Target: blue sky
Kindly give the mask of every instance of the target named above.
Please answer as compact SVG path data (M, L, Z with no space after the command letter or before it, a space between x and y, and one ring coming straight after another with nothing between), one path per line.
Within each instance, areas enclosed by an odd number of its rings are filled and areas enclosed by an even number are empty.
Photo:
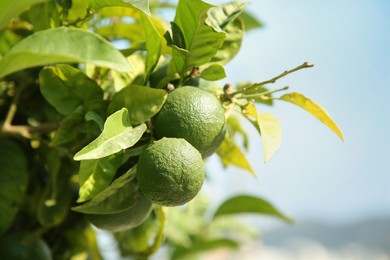
M390 84L390 0L348 0L340 1L298 0L294 1L278 0L254 0L247 10L261 19L265 25L264 29L248 32L238 57L227 66L228 78L223 82L260 81L268 79L305 61L316 64L314 68L297 72L279 81L274 87L289 85L291 91L301 92L326 108L343 131L345 138L344 144L321 123L301 109L290 104L278 102L274 108L258 107L262 111L267 111L278 117L283 127L283 140L282 147L266 166L262 162L261 140L249 124L248 130L251 134L251 145L248 157L258 175L257 179L233 167L225 171L220 167L216 157L211 158L208 168L212 179L205 190L210 191L217 202L233 194L246 193L259 195L271 201L281 209L298 220L313 218L333 222L348 222L375 216L390 216L390 174L389 167L390 157L389 146L390 107L388 99ZM212 1L217 4L223 1Z

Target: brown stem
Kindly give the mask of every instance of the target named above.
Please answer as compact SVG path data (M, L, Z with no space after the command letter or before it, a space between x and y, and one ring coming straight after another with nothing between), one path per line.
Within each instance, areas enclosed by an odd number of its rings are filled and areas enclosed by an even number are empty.
M298 66L297 67L290 70L287 70L275 77L271 79L257 83L255 83L252 85L248 87L240 89L230 94L230 96L234 96L238 94L243 93L247 91L251 90L259 86L267 84L274 83L279 79L286 76L287 75L294 72L305 68L309 68L315 66L312 64L307 63L309 62L304 62L302 65Z

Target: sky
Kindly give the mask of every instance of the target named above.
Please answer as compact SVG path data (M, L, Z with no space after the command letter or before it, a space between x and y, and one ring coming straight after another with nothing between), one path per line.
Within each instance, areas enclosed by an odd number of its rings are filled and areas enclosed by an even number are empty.
M236 168L222 169L216 156L210 159L207 167L211 180L203 188L217 204L228 197L238 194L250 194L260 196L270 201L285 213L292 216L297 220L314 219L332 223L347 223L373 217L390 216L390 172L388 168L390 157L389 147L390 107L388 100L390 84L390 0L358 0L330 1L310 0L253 0L246 10L258 18L266 25L261 29L248 32L239 55L226 68L228 77L222 82L236 83L242 81L257 82L272 78L287 69L291 69L306 61L316 64L314 68L299 71L282 79L272 86L276 88L290 85L290 91L302 93L324 107L342 130L345 138L344 143L332 132L304 110L289 103L279 102L272 108L259 106L258 111L271 113L278 118L283 128L283 140L281 148L266 165L262 161L263 155L260 138L251 125L247 125L251 140L248 158L257 174L257 178ZM209 1L214 4L226 1Z

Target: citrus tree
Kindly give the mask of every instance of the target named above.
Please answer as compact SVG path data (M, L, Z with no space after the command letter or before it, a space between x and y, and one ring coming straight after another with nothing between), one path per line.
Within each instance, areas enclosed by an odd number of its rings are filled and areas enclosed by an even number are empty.
M237 167L256 175L245 156L250 140L242 124L243 120L249 120L261 136L266 163L281 145L281 128L277 119L269 113L262 113L262 106L272 106L281 101L300 106L321 121L342 139L342 133L323 108L302 94L295 92L280 93L288 88L271 88L277 80L298 70L313 67L306 62L273 78L251 83L223 85L219 82L227 77L223 67L237 55L246 31L261 27L260 23L245 10L247 3L232 2L216 6L200 0L180 0L176 3L147 0L2 0L0 6L0 253L6 259L101 259L96 240L96 228L112 232L122 255L143 258L152 255L163 245L172 258L180 258L218 247L238 248L241 236L254 237L253 231L233 217L241 213L273 216L287 222L292 221L264 199L245 193L228 199L216 208L210 209L206 199L199 193L207 176L203 162L210 156L216 153L224 167ZM163 15L175 11L174 21L166 21Z

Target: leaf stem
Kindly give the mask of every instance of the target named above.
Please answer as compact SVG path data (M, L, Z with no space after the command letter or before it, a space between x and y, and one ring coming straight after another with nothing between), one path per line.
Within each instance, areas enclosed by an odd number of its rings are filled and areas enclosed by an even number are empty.
M164 236L167 219L166 218L166 214L163 207L161 206L155 206L155 208L154 210L160 222L160 227L153 244L146 250L141 253L142 256L149 256L155 253L161 246L164 240Z
M313 64L309 64L308 62L304 62L303 64L294 68L290 70L287 70L275 77L268 80L256 83L248 87L240 89L236 91L229 94L230 97L234 96L238 94L243 93L247 91L251 90L257 87L262 85L274 83L279 79L286 76L287 75L299 70L307 68L310 68L314 66Z
M261 92L262 93L252 94L244 95L244 94L236 98L252 99L250 98L261 98L268 99L270 98L265 96L273 93L282 91L290 89L289 88L289 86L285 86L285 87L280 88L267 91Z

